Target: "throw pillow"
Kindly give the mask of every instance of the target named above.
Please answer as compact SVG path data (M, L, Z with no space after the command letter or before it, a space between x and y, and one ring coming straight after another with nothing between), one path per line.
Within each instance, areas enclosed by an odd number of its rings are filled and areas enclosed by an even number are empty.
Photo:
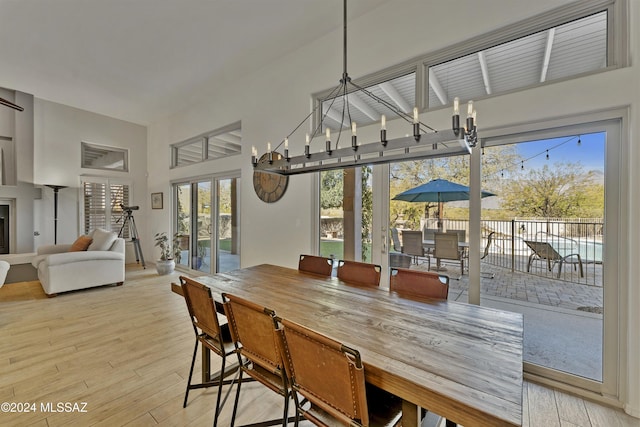
M89 251L105 251L110 249L113 243L117 237L116 233L106 230L97 228L92 232L93 241L88 248Z
M92 242L93 240L91 237L85 235L78 237L78 238L71 246L69 250L69 252L80 251L86 251Z

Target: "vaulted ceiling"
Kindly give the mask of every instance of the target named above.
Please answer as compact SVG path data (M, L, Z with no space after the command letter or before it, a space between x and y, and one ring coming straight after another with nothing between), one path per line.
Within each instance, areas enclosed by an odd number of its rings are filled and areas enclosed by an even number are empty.
M40 98L130 121L144 124L187 107L207 84L229 69L247 69L250 65L276 59L342 26L342 1L320 0L0 0L0 87L26 92ZM349 0L348 19L353 19L389 0Z

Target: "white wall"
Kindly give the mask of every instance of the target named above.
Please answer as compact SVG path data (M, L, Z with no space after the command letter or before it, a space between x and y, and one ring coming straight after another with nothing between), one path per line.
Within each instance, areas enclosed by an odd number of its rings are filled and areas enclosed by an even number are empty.
M240 168L242 172L241 197L241 217L242 267L267 262L295 267L298 254L313 251L310 226L315 215L311 176L293 176L283 199L273 204L265 204L256 197L252 186L250 160L251 145L256 144L263 153L268 139L273 143L284 137L309 111L310 94L335 86L341 74L341 29L271 64L256 64L256 71L234 70L211 89L209 98L187 110L151 125L149 129L149 191L169 191L169 181L179 178ZM387 3L349 24L349 73L355 78L476 36L568 2L560 0L532 2L497 0L479 2L403 0ZM640 152L633 136L640 134L640 122L637 111L640 104L640 67L634 66L476 102L482 125L489 128L543 120L630 105L630 122L626 137L631 141L629 166L640 163ZM169 170L169 144L233 122L242 119L243 156L200 165ZM622 242L628 257L628 271L621 272L622 280L629 281L628 317L623 320L627 351L629 381L622 393L627 411L640 417L640 347L638 334L640 297L639 285L640 269L636 261L640 258L640 247ZM629 198L630 242L637 242L640 237L640 196L631 191L623 196ZM631 1L630 10L632 60L639 57L640 2ZM151 213L148 234L170 230L170 208ZM450 126L450 111L439 110L421 118L438 129ZM630 167L631 175L625 178L631 183L639 182L640 174L636 168Z
M79 182L79 175L114 177L120 179L130 179L133 184L132 205L141 205L141 210L134 213L141 238L148 239L145 233L144 219L147 214L147 201L150 197L147 188L146 164L147 160L147 132L146 127L44 100L35 99L35 126L34 184L43 184L64 185L70 187L59 190L58 213L58 243L71 243L77 238L80 229L78 200L80 195ZM106 171L81 168L81 141L129 150L129 172ZM36 219L35 230L41 234L36 240L36 245L53 244L54 202L52 189L43 186L41 200L36 203Z

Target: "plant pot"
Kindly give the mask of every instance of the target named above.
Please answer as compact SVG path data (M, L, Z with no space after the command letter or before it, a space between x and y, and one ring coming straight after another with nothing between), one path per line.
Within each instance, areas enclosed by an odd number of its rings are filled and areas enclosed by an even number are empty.
M174 271L175 267L175 263L174 260L157 260L156 263L156 269L159 275L166 275L170 274Z

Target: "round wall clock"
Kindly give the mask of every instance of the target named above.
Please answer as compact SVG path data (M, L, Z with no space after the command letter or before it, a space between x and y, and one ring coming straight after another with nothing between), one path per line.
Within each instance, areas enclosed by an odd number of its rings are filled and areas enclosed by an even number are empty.
M254 171L253 176L253 181L254 189L258 197L263 201L267 203L272 203L277 201L282 198L287 188L289 177L286 176L258 171ZM278 160L282 158L281 154L274 151L273 153L273 158ZM265 153L260 157L259 162L267 162L267 154Z

